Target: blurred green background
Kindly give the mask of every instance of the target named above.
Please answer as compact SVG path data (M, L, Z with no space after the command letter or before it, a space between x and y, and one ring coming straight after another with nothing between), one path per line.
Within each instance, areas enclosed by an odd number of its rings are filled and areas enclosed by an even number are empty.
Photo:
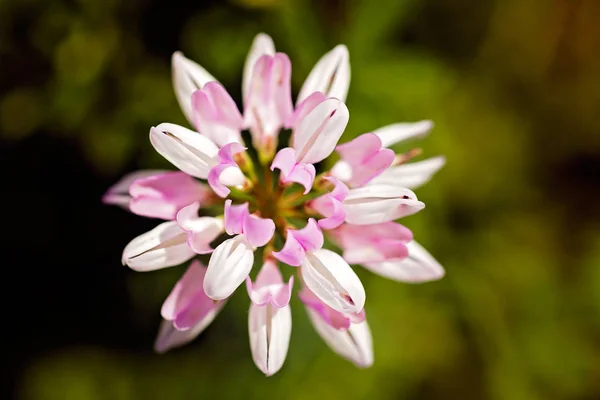
M0 127L3 202L10 234L3 233L5 283L23 306L4 317L12 335L7 355L12 398L33 400L160 399L484 399L501 400L600 399L600 41L600 2L596 0L376 0L365 1L251 0L222 1L92 0L0 0ZM298 299L293 300L294 327L286 366L267 380L252 363L247 336L247 294L240 289L211 327L193 344L159 357L151 351L161 304L182 271L182 267L145 274L131 272L119 264L123 245L157 223L100 205L101 192L123 174L139 168L169 167L147 141L149 127L165 121L186 124L171 88L170 54L179 49L213 73L239 101L242 64L255 33L266 31L293 61L293 91L297 91L315 61L338 42L350 49L352 81L348 102L351 116L345 139L393 122L432 119L436 125L430 137L418 145L426 156L446 154L447 166L417 194L428 205L425 211L402 221L448 270L443 281L414 286L389 281L359 270L367 290L367 309L375 343L375 366L361 371L329 350L312 329Z

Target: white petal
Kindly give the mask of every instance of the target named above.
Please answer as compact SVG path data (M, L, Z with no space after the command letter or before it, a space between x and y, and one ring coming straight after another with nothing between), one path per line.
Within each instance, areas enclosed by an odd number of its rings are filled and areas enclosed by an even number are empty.
M197 178L206 179L209 171L217 162L216 157L218 152L218 148L211 140L196 132L174 124L164 123L150 129L150 140L156 151L182 171Z
M390 168L377 177L372 180L368 185L379 184L386 184L393 185L410 189L415 189L423 185L429 181L433 175L445 165L445 157L439 156L420 161L409 163Z
M207 313L203 319L198 322L195 326L187 330L182 331L175 328L172 321L162 320L154 346L155 351L158 353L163 353L171 349L182 346L193 340L204 330L209 326L221 310L225 302L223 302Z
M280 308L274 307L271 303L261 306L252 304L249 313L249 329L250 345L253 359L257 367L269 377L279 371L283 365L287 355L292 326L291 313L290 305Z
M236 187L244 184L247 180L245 176L242 172L239 167L235 166L231 166L222 171L219 176L219 180L223 185L228 186L232 186Z
M176 96L182 110L189 122L194 126L194 113L191 104L191 99L193 92L203 87L208 81L216 81L216 79L201 66L185 57L181 52L175 52L172 57L172 74L173 84Z
M310 319L316 331L331 349L339 355L354 363L357 367L364 368L370 367L373 363L373 353L372 338L370 330L366 320L357 324L351 324L350 328L346 331L342 330L337 330L327 323L314 311L307 308Z
M352 224L360 225L381 223L390 221L413 214L423 209L425 205L417 199L416 195L411 190L391 185L379 185L369 185L361 188L351 189L343 204L346 215L346 222Z
M270 36L261 32L255 37L245 61L242 84L242 93L244 101L245 102L249 92L251 78L253 69L256 62L262 55L275 55L275 46Z
M420 245L416 241L412 241L406 244L409 251L409 255L405 260L394 262L371 263L364 266L373 272L386 278L398 281L412 283L419 283L441 279L445 274L444 268Z
M386 126L378 129L373 132L381 139L383 147L389 147L400 142L410 139L417 138L421 138L427 135L433 126L433 122L428 120L425 120L413 123L398 123Z
M345 102L350 84L350 68L348 48L344 45L338 45L322 57L313 68L304 83L299 93L296 105L316 91L320 91L328 97L333 97Z
M363 286L360 280L354 271L342 257L335 252L325 249L320 249L307 254L302 263L301 268L302 277L307 287L326 304L338 311L345 313L353 313L360 312L364 307L366 294Z
M122 263L137 271L149 271L172 266L178 265L192 258L195 254L189 247L186 242L186 234L178 225L176 221L168 221L159 225L155 228L135 238L125 247L122 257Z
M344 182L346 182L352 178L352 169L351 165L347 162L340 159L330 170L332 176L333 176Z
M345 104L339 100L335 99L326 99L318 105L305 117L300 121L294 132L294 145L299 163L316 163L323 160L332 153L344 131L349 119L349 112Z
M206 272L204 283L204 289L206 294L214 300L223 300L230 296L247 277L252 267L254 259L253 249L247 242L243 235L238 235L236 237L226 240L217 247L212 254Z

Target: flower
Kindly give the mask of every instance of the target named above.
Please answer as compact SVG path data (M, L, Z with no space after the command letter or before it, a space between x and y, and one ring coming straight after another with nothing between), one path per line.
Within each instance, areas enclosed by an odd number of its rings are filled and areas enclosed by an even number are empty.
M287 55L277 52L270 37L260 33L254 40L244 66L241 111L222 85L207 71L177 51L173 56L173 82L178 102L193 129L165 122L150 128L150 141L155 150L180 171L140 171L128 175L108 190L103 200L141 215L166 220L152 230L132 240L124 249L122 262L138 272L175 266L204 254L208 259L207 267L195 259L164 302L161 313L163 319L155 345L156 352L163 352L193 340L209 325L236 289L245 281L250 301L248 324L251 354L257 367L268 377L281 369L287 356L292 326L290 306L295 272L302 288L297 292L317 333L337 353L362 368L372 365L374 359L371 333L365 317L366 292L352 265L358 264L388 279L414 283L442 278L445 269L413 239L412 232L394 220L422 211L424 205L412 190L425 183L444 165L443 157L408 163L420 150L397 154L389 146L424 135L433 127L431 121L391 125L361 135L346 143L338 144L351 116L345 102L350 80L349 50L341 44L323 56L309 74L294 104L291 94L291 63ZM335 152L340 158L330 171L322 171L322 164ZM291 131L290 143L280 143L281 130ZM251 278L254 262L262 265L254 282ZM326 235L337 248L326 248ZM293 276L285 284L282 270ZM250 143L244 141L243 131L249 131Z

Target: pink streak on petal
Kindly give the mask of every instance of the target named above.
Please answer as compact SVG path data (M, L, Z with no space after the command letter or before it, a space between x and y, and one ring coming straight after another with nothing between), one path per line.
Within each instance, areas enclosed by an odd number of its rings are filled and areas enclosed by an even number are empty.
M243 234L251 245L255 247L260 247L266 245L273 236L275 229L275 225L272 219L266 218L262 218L252 215L248 215L244 217L243 226Z
M344 251L343 255L347 262L353 264L357 264L405 259L408 255L407 243L412 240L412 232L402 225L394 222L367 225L353 225L345 224L336 229L334 235L340 246Z
M274 99L281 123L288 120L291 116L293 112L293 105L291 95L291 63L289 57L283 53L276 53L274 57L273 73L274 85Z
M249 207L248 202L240 205L232 205L232 200L228 199L230 200L226 200L224 208L224 220L225 228L226 232L230 235L242 234L244 229L244 221L249 214Z

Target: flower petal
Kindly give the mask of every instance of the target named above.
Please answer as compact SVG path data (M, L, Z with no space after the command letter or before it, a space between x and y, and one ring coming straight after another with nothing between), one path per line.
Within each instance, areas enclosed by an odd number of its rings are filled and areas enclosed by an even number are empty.
M288 283L284 283L280 272L276 264L273 260L266 260L257 276L254 284L249 277L246 280L247 291L253 304L261 306L269 303L279 308L283 307L289 304L291 297L293 282L293 275L290 279Z
M161 323L155 343L154 348L157 353L163 353L174 348L182 346L193 340L205 329L209 326L225 304L224 300L223 302L219 302L218 306L209 311L195 326L187 330L180 330L176 329L172 321L163 319Z
M220 147L232 142L242 143L241 131L244 127L244 120L234 101L223 86L217 82L208 82L204 88L193 93L192 98L192 106L194 110L195 124L197 130L213 141Z
M414 190L420 187L429 181L435 173L441 169L445 164L445 157L439 156L420 161L404 164L390 168L374 179L368 184L388 184L403 187Z
M403 260L395 261L387 261L376 263L365 263L364 266L371 271L386 278L398 281L412 283L421 283L441 279L445 274L444 268L420 245L416 241L412 241L406 244L408 251L408 257Z
M253 250L242 234L227 240L226 240L217 247L211 256L203 285L205 293L211 298L215 300L222 300L230 296L247 277L252 267L254 260Z
M178 265L192 258L195 254L186 242L186 234L178 225L176 221L168 221L159 225L155 228L133 239L124 249L122 259L123 264L137 271L149 271L172 266Z
M301 102L314 92L318 91L323 93L328 97L333 97L345 102L348 91L350 82L350 69L348 49L345 45L338 45L322 57L313 68L304 83L298 95L297 103Z
M192 176L203 179L207 179L210 168L216 164L216 157L218 152L218 148L211 140L200 134L183 127L174 124L164 123L156 127L152 127L150 131L150 140L156 151L182 171Z
M269 377L280 370L286 358L291 334L292 323L291 318L291 310L289 305L279 308L274 307L270 304L259 306L252 304L249 313L249 329L250 345L253 359L257 367Z
M344 259L336 253L327 249L320 249L307 254L306 258L302 261L301 271L304 282L311 291L326 304L332 308L343 313L355 313L359 312L363 309L365 302L365 293L364 288L360 280L356 274Z
M245 62L242 83L242 94L245 103L250 87L251 79L253 75L253 70L257 60L264 55L275 55L275 46L271 37L264 33L259 33L254 39Z
M429 120L424 120L412 123L398 123L386 126L378 129L373 132L375 134L381 139L383 147L389 147L393 145L410 139L425 137L433 127L433 122Z
M244 221L244 235L251 246L256 247L261 247L267 244L274 235L275 225L272 219L268 218L261 218L254 215L248 215Z
M387 169L393 163L396 154L391 150L386 148L382 148L382 143L379 137L371 132L361 135L349 142L337 146L336 150L342 158L351 168L351 175L347 181L350 186L360 187L367 183Z
M352 323L347 330L337 330L321 318L319 314L313 310L307 308L310 319L316 331L330 348L339 355L354 363L357 367L362 368L370 367L373 363L373 353L372 338L370 330L366 320L359 323Z
M192 93L201 88L208 82L217 80L201 66L185 57L181 52L174 52L172 58L172 67L173 85L177 99L183 112L190 123L194 125L194 115L191 104Z
M210 196L210 190L207 186L197 181L190 176L182 172L169 172L152 176L145 178L139 179L132 183L129 189L131 197L130 208L133 213L144 216L170 220L175 219L177 212L182 208L196 201L202 201Z
M338 141L345 129L349 119L349 113L345 104L337 99L330 98L325 100L318 105L304 118L298 122L294 134L294 149L296 150L298 163L309 163L313 164L323 160L331 154L335 148Z
M408 189L389 185L374 184L351 190L343 203L346 214L346 222L352 224L361 225L374 224L391 221L406 216L411 215L421 210L425 207L424 203L419 201L414 193Z
M129 194L129 188L136 180L151 177L157 175L163 174L170 171L162 170L140 170L128 174L124 176L116 183L109 188L102 198L102 202L105 204L116 205L129 210L129 202L131 198Z

